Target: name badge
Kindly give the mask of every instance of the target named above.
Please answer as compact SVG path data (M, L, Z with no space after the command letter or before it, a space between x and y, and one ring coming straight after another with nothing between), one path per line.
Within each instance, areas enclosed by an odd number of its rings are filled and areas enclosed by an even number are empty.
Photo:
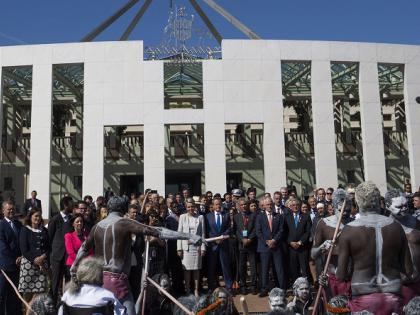
M248 231L247 230L243 230L242 233L244 238L247 238L248 236Z

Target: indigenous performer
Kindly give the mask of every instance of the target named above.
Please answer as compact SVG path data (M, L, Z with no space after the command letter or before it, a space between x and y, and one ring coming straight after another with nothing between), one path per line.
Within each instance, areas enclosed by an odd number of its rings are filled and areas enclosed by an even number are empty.
M81 259L89 254L90 250L94 248L95 255L104 259L103 283L103 287L113 292L120 301L127 309L128 315L135 315L135 307L132 294L130 290L129 282L128 278L131 266L131 234L141 235L141 234L154 236L164 239L187 239L193 244L201 244L202 240L201 236L183 233L159 227L151 227L141 224L134 220L122 217L126 203L124 199L120 197L115 196L110 198L107 205L110 213L105 219L97 223L92 229L87 240L83 244L79 250L70 272L74 274Z
M303 315L311 314L313 308L311 307L312 301L313 303L310 293L310 287L309 283L307 279L303 277L298 277L295 281L293 285L294 298L292 302L288 303L287 308L295 313Z
M353 202L353 198L347 194L344 189L337 189L333 194L332 204L333 204L335 214L320 220L316 227L313 246L311 251L311 255L314 260L321 259L325 259L332 244L332 240L334 235L335 229L338 223L341 208L345 200L346 202L345 211L352 208ZM328 285L329 291L328 298L338 295L349 295L350 286L349 282L339 281L336 277L336 271L338 259L339 245L338 243L333 249L332 255L328 269ZM345 226L340 222L340 230Z
M269 293L269 306L272 312L273 311L286 311L286 306L287 308L286 302L285 293L283 289L277 288L273 288Z
M407 304L413 297L420 295L420 230L417 228L420 223L414 216L410 215L406 197L398 190L389 190L385 195L385 203L388 210L390 211L393 218L400 223L406 235L413 263L413 274L411 278L406 280L402 288L403 304Z
M380 215L380 193L374 182L368 181L357 186L355 197L360 213L360 218L350 223L343 228L340 235L338 264L336 275L341 282L351 278L352 299L348 302L351 312L357 312L366 310L376 315L387 315L393 312L402 313L401 282L401 274L412 275L412 264L407 241L404 231L400 224L391 218ZM350 273L348 266L351 260L353 269Z

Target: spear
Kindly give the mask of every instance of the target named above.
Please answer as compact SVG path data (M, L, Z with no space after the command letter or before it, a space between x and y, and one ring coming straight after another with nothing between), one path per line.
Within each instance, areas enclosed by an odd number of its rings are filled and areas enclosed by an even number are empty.
M346 200L344 200L335 229L333 237L331 246L329 249L323 272L324 275L327 274L329 264L332 256L332 252L336 244L337 238L342 220L346 203ZM312 315L316 315L317 314L318 306L322 292L324 291L324 289L322 285L320 285L317 294L314 305L314 308L312 312Z

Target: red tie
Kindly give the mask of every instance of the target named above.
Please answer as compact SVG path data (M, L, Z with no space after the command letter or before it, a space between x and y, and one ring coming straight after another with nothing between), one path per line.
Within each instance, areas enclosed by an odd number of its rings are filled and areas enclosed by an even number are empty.
M272 215L268 213L267 213L269 225L270 230L272 233Z

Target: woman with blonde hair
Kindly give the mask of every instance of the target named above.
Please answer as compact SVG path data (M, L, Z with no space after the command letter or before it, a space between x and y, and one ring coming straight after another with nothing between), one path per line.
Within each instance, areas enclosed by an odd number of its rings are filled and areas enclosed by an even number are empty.
M196 246L184 240L177 240L177 252L182 261L184 272L184 276L185 286L187 294L191 293L191 279L193 279L194 285L194 293L198 298L199 294L199 287L200 271L202 267L202 258L205 254L205 245L204 243L199 246ZM204 240L205 236L205 225L203 216L197 214L194 200L192 198L188 198L186 202L186 207L187 213L181 215L179 219L178 232L183 232L193 234L201 235Z

